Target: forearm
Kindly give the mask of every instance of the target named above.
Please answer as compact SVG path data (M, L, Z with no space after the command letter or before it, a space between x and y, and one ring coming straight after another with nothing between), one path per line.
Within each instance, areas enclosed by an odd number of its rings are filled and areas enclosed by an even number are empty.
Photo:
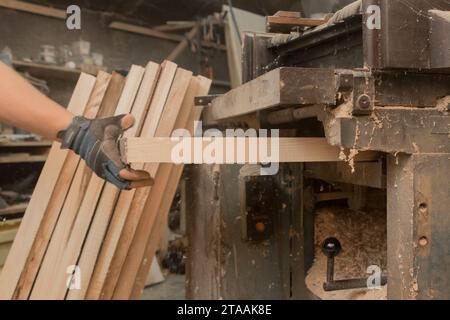
M56 140L56 136L59 131L67 128L72 121L73 115L64 108L41 93L18 74L4 64L0 62L0 120L52 140Z

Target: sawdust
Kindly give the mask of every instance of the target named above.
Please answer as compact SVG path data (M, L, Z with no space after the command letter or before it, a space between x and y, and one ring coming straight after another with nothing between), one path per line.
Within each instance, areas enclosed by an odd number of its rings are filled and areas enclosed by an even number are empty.
M326 265L327 259L321 251L322 242L329 237L336 237L341 242L342 251L335 259L335 280L343 279L367 277L366 269L371 265L378 265L384 273L386 269L386 252L387 248L386 239L386 210L374 209L366 212L349 210L344 208L335 208L326 207L317 210L315 216L315 260L306 278L307 287L317 296L322 299L358 299L371 300L386 299L386 285L379 290L357 289L325 292L322 287L326 277Z
M440 112L447 114L449 112L450 102L450 96L447 96L437 101L436 109Z

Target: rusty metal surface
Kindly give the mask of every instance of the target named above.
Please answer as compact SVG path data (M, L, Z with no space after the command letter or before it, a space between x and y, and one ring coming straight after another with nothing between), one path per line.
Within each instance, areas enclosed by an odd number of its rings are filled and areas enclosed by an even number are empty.
M448 212L450 205L450 189L448 185L450 170L450 154L416 154L410 156L406 155L390 156L388 163L388 274L389 279L388 294L388 299L450 299L450 221Z
M401 152L410 154L417 153L450 153L450 114L433 109L390 108L376 108L371 116L347 118L336 119L335 127L338 131L340 145L347 148L352 148L360 150L372 150L393 153Z

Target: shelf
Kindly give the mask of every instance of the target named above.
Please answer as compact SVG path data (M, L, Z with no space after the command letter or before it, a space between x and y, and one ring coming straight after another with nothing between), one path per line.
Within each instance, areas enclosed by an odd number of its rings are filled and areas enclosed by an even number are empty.
M20 203L15 205L12 205L6 208L2 209L0 209L0 216L4 216L18 214L23 213L25 212L28 205L28 202L24 203Z
M15 153L13 154L0 154L0 164L22 163L44 162L45 162L47 158L47 154L43 154L35 155L24 153Z
M20 61L15 60L13 63L14 68L18 71L27 72L31 75L38 78L48 78L59 79L69 81L75 81L79 78L81 71L77 69L72 69L60 66L39 64L30 62Z
M12 147L10 148L17 147L51 147L52 143L49 141L1 141L0 139L0 147Z

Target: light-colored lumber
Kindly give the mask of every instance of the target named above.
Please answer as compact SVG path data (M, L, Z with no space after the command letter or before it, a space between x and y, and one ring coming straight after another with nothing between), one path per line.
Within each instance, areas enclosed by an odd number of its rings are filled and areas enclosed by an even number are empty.
M122 266L127 260L132 238L137 226L139 219L143 213L142 208L145 201L151 188L141 188L135 192L132 203L127 207L123 207L127 216L122 232L122 235L119 241L119 245L116 250L104 288L102 291L102 298L108 299L114 296L115 287L119 285L119 278ZM143 132L149 132L154 136L169 136L175 127L175 123L179 113L183 108L183 102L192 80L192 73L183 69L178 69L173 80L167 100L161 108L161 114L159 123L151 122L148 127L144 127ZM144 167L144 170L148 171L150 175L155 176L155 170L152 168Z
M178 180L168 180L171 173L172 165L167 166L155 164L145 165L155 177L155 184L150 190L150 194L144 200L144 206L139 209L143 212L138 223L126 260L122 268L119 280L113 296L114 299L129 299L135 283L125 280L130 279L135 279L139 273L141 263L146 253L147 241L158 212L157 210L152 210L152 208L158 208L164 195L164 190L168 184L177 185ZM193 110L193 96L203 95L207 95L211 83L209 79L199 77L192 80L197 82L189 91L183 103L182 110L178 116L175 125L176 128L184 128L193 127L194 120L201 116L198 110ZM147 275L142 275L144 286ZM151 260L153 256L150 256L148 260ZM190 117L194 114L194 118ZM156 241L158 243L159 237ZM148 268L146 271L148 275Z
M115 265L119 264L120 257L114 256L123 228L129 207L135 194L135 190L131 190L121 192L113 214L112 219L105 237L86 295L86 299L92 300L101 298L101 294L104 287L111 287L113 291L115 285L114 276ZM168 98L169 93L177 68L176 64L167 61L163 63L161 73L153 98L149 107L145 125L142 129L141 136L148 137L153 137L155 132L151 130L150 122L158 123L161 116L162 109ZM126 255L126 251L118 251L122 253ZM142 169L142 167L135 167L135 169ZM112 262L113 257L116 259Z
M56 184L59 175L69 152L66 150L60 150L60 143L53 143L50 152L34 191L33 195L18 232L2 271L0 275L0 299L11 299L13 295L32 246L33 244L46 208ZM76 86L68 107L68 110L77 115L81 115L87 103L95 83L95 78L82 73Z
M40 269L30 299L56 299L61 291L60 282L64 283L67 276L65 272L66 268L61 269L61 264L64 259L78 243L74 238L81 234L85 225L84 223L95 209L96 201L103 187L103 181L91 172L84 162L80 162L59 219L44 259ZM115 111L115 115L121 114L129 112L133 103L143 75L143 68L136 66L132 66L123 91ZM54 279L51 286L47 283L50 277Z
M23 1L11 0L0 0L0 7L17 10L40 15L56 18L62 19L66 19L66 12L63 10L53 8L46 6L38 5Z
M175 140L167 137L150 139L142 138L127 138L123 142L127 162L134 163L177 163L173 160L172 153L175 147L180 144L188 144L192 146L192 151L195 150L196 154L206 154L205 150L211 146L223 146L222 151L224 157L213 162L217 164L230 164L237 163L236 150L234 158L227 159L226 148L226 144L236 146L243 145L246 154L243 157L243 163L259 163L264 162L266 153L261 154L249 154L249 144L264 145L263 150L271 150L271 141L267 138L205 138L182 138ZM341 148L329 145L325 138L278 138L278 162L323 162L342 161L346 159L341 156ZM354 159L359 161L368 160L373 160L374 153L365 153L363 152ZM188 162L183 161L184 164L201 163L205 163L201 158L199 162L192 154ZM274 155L266 154L269 158Z
M119 190L111 184L106 184L99 200L90 228L77 264L82 273L81 288L77 290L70 290L67 295L67 299L72 300L79 300L84 299L91 279L92 274L110 219L115 207L117 198L119 195ZM142 123L147 113L157 82L160 70L160 65L150 62L146 67L143 79L134 104L130 113L135 117L136 121L135 125L125 132L125 136L133 137L140 134Z

